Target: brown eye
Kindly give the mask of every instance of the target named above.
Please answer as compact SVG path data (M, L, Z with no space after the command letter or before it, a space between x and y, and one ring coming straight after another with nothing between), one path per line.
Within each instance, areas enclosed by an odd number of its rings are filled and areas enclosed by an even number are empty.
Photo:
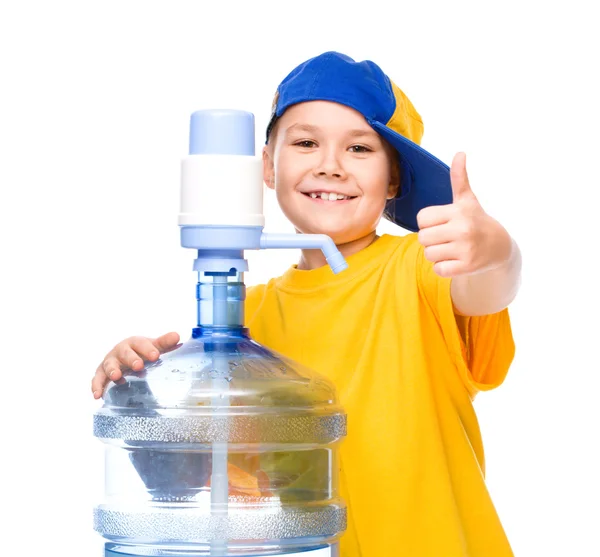
M362 153L371 152L371 149L365 146L361 145L354 145L350 147L350 150L355 153Z
M316 143L310 140L304 140L293 144L296 146L299 146L305 148L310 148L316 145Z

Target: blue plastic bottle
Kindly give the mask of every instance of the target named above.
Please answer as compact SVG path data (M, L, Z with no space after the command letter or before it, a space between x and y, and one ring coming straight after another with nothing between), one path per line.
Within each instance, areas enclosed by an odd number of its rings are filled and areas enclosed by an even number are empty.
M299 555L303 557L330 557L338 555L338 542L346 526L346 508L338 493L338 447L346 432L346 418L332 384L318 374L254 342L244 326L244 272L248 270L244 249L289 248L321 248L335 273L347 266L331 240L324 236L263 234L262 177L259 158L254 156L254 115L238 111L219 110L194 112L191 119L190 154L182 163L181 210L179 219L182 246L198 250L194 268L199 277L196 295L199 318L189 341L138 372L124 371L123 380L110 384L103 396L103 405L94 416L94 434L105 444L105 499L94 510L94 528L106 539L105 556L243 556Z

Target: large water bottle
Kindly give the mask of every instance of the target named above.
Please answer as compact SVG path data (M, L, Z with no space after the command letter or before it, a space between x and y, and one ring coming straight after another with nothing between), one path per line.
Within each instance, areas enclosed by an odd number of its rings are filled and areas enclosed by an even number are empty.
M248 249L301 247L322 249L334 272L342 271L346 264L329 237L297 235L268 235L263 233L261 161L254 154L254 115L237 111L201 111L192 115L189 156L183 159L180 224L182 246L199 250L193 267L199 274L197 293L198 320L189 341L138 372L126 370L121 380L110 384L103 395L103 405L94 416L94 434L105 443L105 498L94 510L94 528L106 539L105 556L255 556L300 554L307 557L331 557L338 554L338 542L346 526L346 508L338 493L338 446L346 432L346 417L339 405L333 385L322 376L252 341L244 324L244 272L248 267L242 251Z

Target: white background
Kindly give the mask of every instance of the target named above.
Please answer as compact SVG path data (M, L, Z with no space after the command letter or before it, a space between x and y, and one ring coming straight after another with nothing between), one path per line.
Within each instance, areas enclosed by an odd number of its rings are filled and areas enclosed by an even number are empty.
M118 341L133 334L155 336L174 329L188 339L195 318L193 252L180 247L177 224L180 160L187 150L189 114L200 108L239 108L255 113L258 149L262 144L273 94L279 82L299 63L326 50L338 50L360 60L374 59L410 97L425 121L424 147L449 164L456 151L465 150L471 185L485 208L505 225L520 244L524 258L523 287L511 310L518 353L504 386L475 400L487 452L488 486L517 556L600 555L597 533L599 520L598 395L599 300L597 287L599 102L597 25L584 2L428 2L279 2L96 1L92 2L5 2L0 9L0 127L2 386L0 390L2 477L2 556L19 547L27 556L55 541L65 556L100 556L101 540L91 529L91 508L103 496L102 444L92 437L92 414L99 404L91 399L90 380L103 355ZM249 285L281 273L298 258L296 251L250 253ZM270 191L265 192L266 231L291 232ZM404 233L386 222L381 232Z

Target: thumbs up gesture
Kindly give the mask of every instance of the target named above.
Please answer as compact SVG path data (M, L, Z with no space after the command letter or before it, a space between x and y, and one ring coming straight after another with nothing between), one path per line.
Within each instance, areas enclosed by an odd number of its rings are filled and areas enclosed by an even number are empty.
M466 154L457 152L453 160L450 171L453 199L452 204L426 207L418 213L417 220L419 228L418 239L423 246L426 259L434 263L434 272L443 277L452 277L482 273L499 267L510 258L512 241L510 236L503 226L485 212L471 189L466 170Z

